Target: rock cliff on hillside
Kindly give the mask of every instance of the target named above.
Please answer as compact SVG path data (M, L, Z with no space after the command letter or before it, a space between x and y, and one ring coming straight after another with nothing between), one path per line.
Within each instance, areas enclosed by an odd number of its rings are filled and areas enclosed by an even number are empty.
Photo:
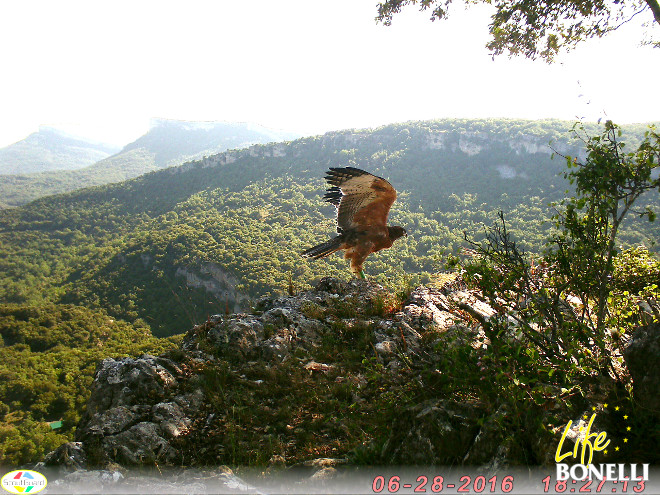
M304 467L305 476L332 476L338 464L367 465L472 465L488 471L519 465L552 465L560 435L555 433L577 414L558 399L560 391L535 411L552 429L533 431L531 419L503 404L490 404L468 393L444 393L443 382L469 380L467 376L452 376L451 360L464 351L489 345L485 333L474 318L485 321L496 313L455 280L433 288L417 287L400 307L380 285L366 281L325 278L311 291L275 298L261 298L251 314L217 315L186 333L181 350L159 357L146 355L136 358L105 359L98 366L86 412L77 429L75 440L48 455L41 467L56 467L72 481L90 469L102 470L86 475L113 484L124 467L241 465ZM658 385L642 360L658 363L657 340L660 329L652 324L630 347L631 371L641 379L643 394ZM607 428L607 414L600 418L600 428Z

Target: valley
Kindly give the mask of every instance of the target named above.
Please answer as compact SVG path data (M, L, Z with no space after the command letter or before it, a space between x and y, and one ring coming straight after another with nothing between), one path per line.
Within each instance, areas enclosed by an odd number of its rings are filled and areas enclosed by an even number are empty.
M585 158L582 143L571 134L572 123L555 121L481 120L454 119L389 125L374 129L340 131L278 143L260 144L213 154L116 183L95 186L37 199L26 205L0 211L0 321L4 357L0 372L6 388L0 400L0 453L16 463L38 458L46 448L71 437L82 411L95 362L104 357L172 349L180 343L182 334L215 316L250 311L260 298L307 291L328 274L347 282L351 277L345 260L337 255L313 263L300 257L301 251L330 237L334 231L334 208L321 200L326 187L322 177L329 167L356 166L388 179L400 193L391 211L390 223L404 226L410 235L393 248L371 256L364 267L368 278L393 294L406 294L421 284L434 284L448 259L470 246L463 234L479 242L502 210L508 229L520 248L533 257L540 257L552 228L553 204L570 194L571 186L562 176L567 162L561 155ZM619 238L624 247L642 245L657 253L658 224L630 217ZM643 139L646 125L623 126L625 141L631 150ZM12 370L12 362L31 362L45 371L34 377ZM68 372L58 362L84 363L84 374L69 383ZM37 426L34 434L23 431L17 448L16 423L29 420ZM55 345L38 343L55 337L52 328L75 337ZM640 198L638 208L659 207L657 193ZM54 433L43 424L64 418L64 428ZM66 387L66 404L56 400ZM132 164L130 153L121 158ZM586 131L597 134L595 124Z

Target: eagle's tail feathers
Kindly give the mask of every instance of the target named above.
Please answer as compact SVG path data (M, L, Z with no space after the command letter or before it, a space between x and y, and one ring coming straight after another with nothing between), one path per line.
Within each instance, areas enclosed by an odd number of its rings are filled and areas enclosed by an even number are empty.
M301 253L305 257L309 257L315 259L323 258L341 249L342 249L343 238L342 236L338 236L326 242L313 247Z

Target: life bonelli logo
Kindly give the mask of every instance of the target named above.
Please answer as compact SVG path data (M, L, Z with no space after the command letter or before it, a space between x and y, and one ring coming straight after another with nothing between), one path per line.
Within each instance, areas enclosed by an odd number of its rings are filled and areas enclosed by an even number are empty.
M628 443L628 436L632 433L632 427L626 423L630 417L626 414L621 414L625 425L623 438L614 440L609 438L606 431L592 432L592 428L596 417L596 407L592 407L593 412L590 417L586 413L576 426L578 431L571 430L574 423L569 421L563 432L556 451L555 458L557 470L556 480L589 480L632 481L638 480L642 483L649 480L649 464L600 463L596 465L592 463L594 453L601 452L605 455L618 452L622 446ZM566 449L563 444L572 431L574 437L574 446L572 450ZM579 460L579 464L571 465L561 462L565 460ZM613 408L618 414L621 407L617 406ZM608 409L608 404L603 404L603 410Z
M47 478L38 472L29 470L19 470L10 472L4 475L1 480L1 484L2 488L10 493L19 494L23 494L27 493L31 494L39 492L45 488L47 484Z

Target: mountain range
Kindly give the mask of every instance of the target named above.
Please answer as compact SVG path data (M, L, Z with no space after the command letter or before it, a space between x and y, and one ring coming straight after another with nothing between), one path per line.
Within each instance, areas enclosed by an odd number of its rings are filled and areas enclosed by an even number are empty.
M39 130L20 141L0 149L0 175L20 175L59 170L73 170L89 166L119 151L118 147L75 137L56 129L42 126Z
M205 414L190 441L192 454L214 446L198 459L217 463L220 450L253 427L277 423L283 432L307 434L308 428L290 428L297 413L289 407L297 402L308 415L317 416L306 404L327 405L330 419L337 416L336 397L343 397L347 417L360 419L354 431L372 432L351 440L355 446L373 436L372 426L380 422L386 432L408 431L379 414L390 406L398 418L419 418L419 410L401 414L401 393L420 408L431 390L463 396L466 384L482 383L476 355L462 358L472 372L459 372L451 358L439 368L436 359L427 371L413 371L404 351L422 343L444 360L447 350L482 349L462 344L465 332L454 328L447 345L435 342L436 326L423 326L430 340L411 328L374 324L373 315L391 311L388 301L406 301L416 286L439 287L447 259L485 238L484 232L503 212L509 233L527 256L540 257L553 226L554 203L571 194L571 185L563 178L567 156L585 158L584 141L574 134L571 122L454 119L389 125L373 129L349 130L210 153L177 166L171 164L218 140L200 126L163 123L107 161L137 175L129 180L84 188L83 175L68 185L76 190L0 211L0 463L17 466L36 461L94 423L81 421L96 406L88 402L99 363L135 362L142 372L122 374L126 378L147 376L159 383L163 375L141 365L142 361L179 362L172 367L206 388L224 426L209 436ZM335 234L334 208L323 201L327 168L355 166L388 179L399 192L389 222L404 226L410 234L391 249L370 256L365 266L369 288L381 283L384 296L367 304L362 292L352 299L336 288L354 286L345 260L336 255L315 262L300 258L301 251ZM248 358L244 368L230 368L220 354L234 351L225 344L233 338L241 347L255 332L272 343L273 356L291 343L291 357L281 369ZM153 406L120 409L123 415L100 414L129 428L136 424L137 444L145 445L143 410L168 424L174 401ZM617 239L624 246L643 244L658 252L659 226L630 216ZM388 348L372 338L375 327L388 328L403 347L402 362L387 372L392 381L384 384L383 364L370 353ZM344 367L373 384L373 394L357 401L344 381ZM214 326L216 348L202 339L194 359L182 358L182 338L195 339ZM622 128L627 150L635 150L645 135L645 124ZM289 339L305 327L317 362L311 361L298 341ZM254 405L273 399L272 413L252 426ZM300 324L292 323L292 306L273 307L273 301L298 299ZM657 192L639 200L637 209L660 208ZM317 380L325 362L337 367L329 379L330 388ZM329 446L346 431L343 422L334 422ZM409 394L410 376L425 377L414 396ZM643 258L629 269L632 279L652 257ZM356 453L372 461L381 444ZM420 287L416 301L428 303L429 288ZM595 124L585 128L587 135L596 135L603 129ZM655 261L646 267L657 280L658 266ZM503 376L497 360L491 376ZM107 388L97 387L101 399L109 397ZM370 316L362 322L355 314L367 310ZM65 462L70 462L69 444L64 444ZM154 400L150 394L138 393L136 399ZM306 451L291 448L292 455L304 457ZM168 359L152 358L169 349ZM175 146L179 132L189 137ZM274 396L252 395L257 388ZM143 167L169 167L144 173ZM496 437L490 437L496 449L503 443ZM254 452L263 452L259 435ZM150 354L137 360L120 357ZM60 171L54 175L74 174L80 171ZM248 455L232 461L254 460ZM213 435L227 431L227 439Z
M156 335L170 335L206 319L209 313L240 311L262 295L283 292L290 286L305 288L327 273L349 275L344 261L337 255L314 263L300 258L299 252L330 237L334 229L333 208L321 201L325 185L322 178L328 167L356 166L388 179L400 193L391 213L391 223L404 226L410 235L394 249L372 256L365 267L367 275L392 288L424 282L442 268L445 257L467 246L463 233L467 231L477 239L483 238L484 226L493 225L499 209L505 212L509 229L525 252L540 253L551 227L552 201L562 200L570 186L560 174L566 167L564 158L552 159L553 154L584 156L583 144L571 134L571 123L554 121L470 120L459 119L390 125L375 129L345 131L223 152L122 182L40 199L24 207L5 210L0 214L0 301L22 304L65 303L101 309L129 321L144 320ZM652 247L659 234L657 225L641 222L626 224L620 239L627 244L645 244ZM645 126L625 126L623 137L633 149L643 136ZM657 205L658 197L648 197L643 200Z
M152 171L182 163L186 161L230 149L246 147L253 144L282 141L299 137L299 134L273 130L255 124L218 122L191 122L161 119L155 119L149 132L120 150L95 144L84 140L69 138L60 131L44 128L22 141L0 150L0 175L0 194L0 208L22 205L40 197L66 192L85 187L123 181Z

